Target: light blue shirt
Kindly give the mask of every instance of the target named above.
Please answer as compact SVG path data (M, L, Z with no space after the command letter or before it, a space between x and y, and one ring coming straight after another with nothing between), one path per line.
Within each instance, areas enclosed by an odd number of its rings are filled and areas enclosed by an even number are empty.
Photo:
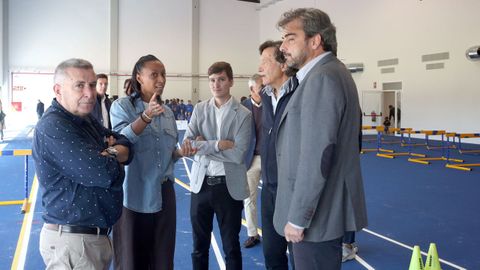
M299 84L300 84L308 73L315 65L317 63L324 57L332 53L329 51L326 52L321 54L314 58L302 67L296 74Z
M137 135L133 132L131 124L137 119L145 109L144 103L140 98L134 99L135 108L128 97L124 97L115 101L111 106L110 115L112 125L112 129L124 135L131 141L135 148L135 155L131 163L125 167L124 196L124 206L132 211L143 213L154 213L162 210L162 183L167 179L173 182L173 168L174 162L173 157L173 153L176 148L178 133L174 116L172 110L166 106L162 107L166 110L158 117L154 117L141 134Z
M282 85L279 90L278 93L278 97L275 97L274 90L270 85L268 85L264 88L265 94L271 97L271 98L273 113L275 116L276 109L279 101L285 94L289 85L288 84L288 78Z

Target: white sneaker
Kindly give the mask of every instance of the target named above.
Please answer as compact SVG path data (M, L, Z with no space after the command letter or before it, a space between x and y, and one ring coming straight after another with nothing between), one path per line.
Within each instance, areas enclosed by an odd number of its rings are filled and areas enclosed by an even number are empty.
M354 259L355 257L358 252L358 246L354 243L350 244L343 244L342 247L342 262L346 262L346 261Z

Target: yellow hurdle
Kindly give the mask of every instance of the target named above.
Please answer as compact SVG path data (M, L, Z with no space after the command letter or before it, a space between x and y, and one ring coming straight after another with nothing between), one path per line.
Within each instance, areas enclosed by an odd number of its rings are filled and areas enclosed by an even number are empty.
M25 196L24 200L9 201L5 202L0 202L0 206L5 205L22 204L21 211L22 214L26 213L29 209L28 196L28 156L32 156L32 149L15 149L13 150L1 150L0 152L0 156L24 156L25 158L25 163L24 161L25 167L24 173L25 177Z
M5 205L20 205L24 203L24 200L13 200L11 201L0 201L0 206Z

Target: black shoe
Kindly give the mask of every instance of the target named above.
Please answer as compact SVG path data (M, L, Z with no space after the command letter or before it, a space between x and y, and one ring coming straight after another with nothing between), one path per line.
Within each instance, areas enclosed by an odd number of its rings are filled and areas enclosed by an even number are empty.
M260 239L259 235L255 235L257 236L252 236L247 238L247 239L244 243L244 245L243 243L244 248L249 248L253 247L258 244L260 243Z

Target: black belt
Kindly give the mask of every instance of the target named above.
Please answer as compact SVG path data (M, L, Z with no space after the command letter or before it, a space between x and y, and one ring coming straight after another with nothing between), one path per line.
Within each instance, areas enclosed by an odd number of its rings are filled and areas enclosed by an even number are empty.
M212 186L220 184L225 184L226 182L226 177L224 176L205 176L205 180L207 184L207 185Z
M45 227L50 230L59 231L67 233L87 234L100 235L107 235L111 232L110 228L91 227L83 226L75 226L65 225L51 224L45 223Z

